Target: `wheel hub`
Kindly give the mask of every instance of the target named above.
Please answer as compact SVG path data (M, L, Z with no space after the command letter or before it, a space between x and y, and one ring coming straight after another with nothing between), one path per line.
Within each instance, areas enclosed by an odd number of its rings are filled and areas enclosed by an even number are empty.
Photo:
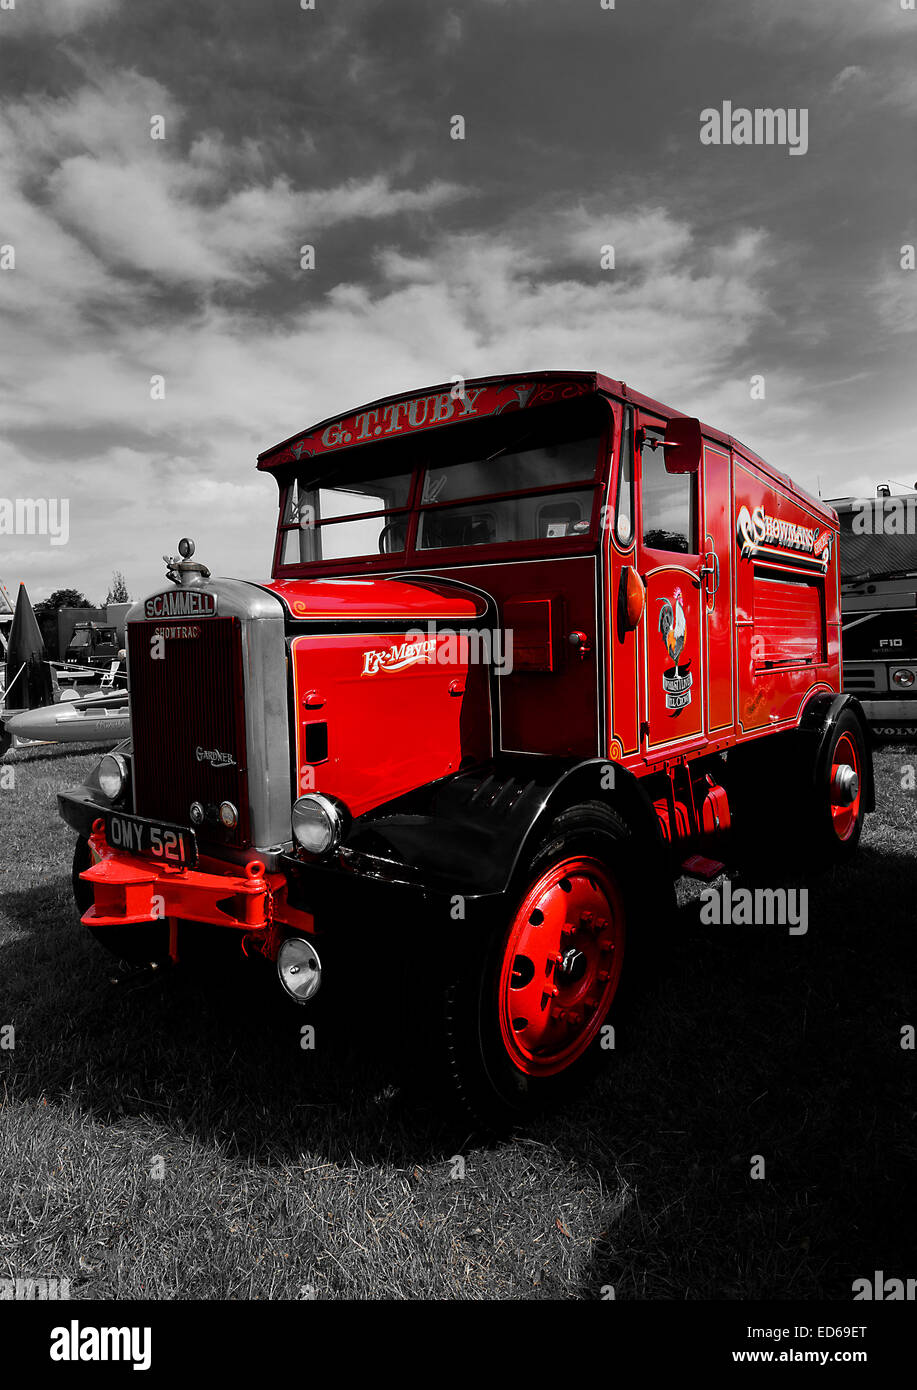
M563 954L557 966L557 971L571 981L578 981L585 973L588 967L588 962L585 953L575 948L571 948Z
M834 768L832 783L832 803L839 806L850 806L856 799L859 792L859 779L854 769L848 765L844 764Z
M515 1064L528 1075L550 1075L565 1069L588 1049L606 1018L620 979L624 941L624 911L618 887L606 869L594 859L579 856L554 865L533 885L517 911L508 935L499 987L500 1024L503 1041Z
M861 786L859 772L859 757L855 739L845 731L837 741L832 756L829 796L833 829L839 840L847 840L853 833L858 821L860 805Z

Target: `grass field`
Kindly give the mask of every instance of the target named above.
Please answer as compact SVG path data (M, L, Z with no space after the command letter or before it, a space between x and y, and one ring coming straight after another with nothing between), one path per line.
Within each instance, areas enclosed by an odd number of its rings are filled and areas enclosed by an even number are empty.
M915 796L902 789L902 766L917 762L917 747L892 746L877 753L878 810L869 820L856 867L809 884L809 932L792 937L785 927L703 925L696 889L682 890L673 946L661 958L627 1038L594 1088L565 1113L498 1144L445 1129L433 1115L410 1107L387 1081L377 1024L359 1016L319 1027L315 1051L300 1049L301 1011L287 1004L272 973L250 968L227 977L165 972L142 984L112 982L112 962L78 924L68 881L73 835L56 817L55 792L80 779L98 753L34 747L9 754L16 785L1 790L0 1025L15 1025L15 1048L0 1050L0 1277L68 1277L77 1298L597 1299L612 1285L618 1299L850 1298L852 1281L881 1269L890 1277L915 1276L917 1053L901 1049L900 1029L917 1021L915 990ZM752 1155L765 1158L764 1180L750 1178Z

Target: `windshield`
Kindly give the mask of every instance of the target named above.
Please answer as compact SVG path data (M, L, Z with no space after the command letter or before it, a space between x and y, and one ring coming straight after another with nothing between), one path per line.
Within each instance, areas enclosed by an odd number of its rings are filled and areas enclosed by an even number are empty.
M590 534L602 460L600 447L608 418L606 406L595 399L541 408L438 431L436 435L371 446L326 460L305 462L286 491L281 521L281 566L382 555L404 555L410 545L417 552L520 542L556 542Z
M904 574L917 571L917 527L915 523L916 497L865 499L838 508L841 575L843 579L875 578L891 574Z
M88 631L84 630L82 631L75 631L71 637L70 647L81 648L89 645L90 637Z

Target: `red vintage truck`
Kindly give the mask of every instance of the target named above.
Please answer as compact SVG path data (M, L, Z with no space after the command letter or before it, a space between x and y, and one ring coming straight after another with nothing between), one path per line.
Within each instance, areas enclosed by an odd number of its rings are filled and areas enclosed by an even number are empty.
M458 382L381 400L322 423L264 452L257 466L277 480L280 502L272 580L214 579L186 540L167 562L169 584L132 608L127 621L132 740L102 759L84 785L60 795L61 815L78 832L73 885L85 926L123 959L177 958L206 923L273 962L288 994L307 1003L321 985L369 968L385 992L412 978L403 1012L416 1029L415 1057L438 1069L442 1087L484 1122L521 1113L563 1092L603 1042L636 960L659 947L677 876L687 871L713 877L742 847L803 848L809 864L844 861L853 854L874 795L868 737L857 700L842 693L837 516L733 439L595 372L540 372Z

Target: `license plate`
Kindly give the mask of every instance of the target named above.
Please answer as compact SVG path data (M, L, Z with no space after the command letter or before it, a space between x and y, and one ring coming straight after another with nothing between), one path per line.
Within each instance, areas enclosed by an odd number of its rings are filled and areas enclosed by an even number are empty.
M129 815L111 812L106 815L106 838L110 846L139 855L146 856L176 867L193 867L197 861L197 845L194 830L176 825L150 821Z

